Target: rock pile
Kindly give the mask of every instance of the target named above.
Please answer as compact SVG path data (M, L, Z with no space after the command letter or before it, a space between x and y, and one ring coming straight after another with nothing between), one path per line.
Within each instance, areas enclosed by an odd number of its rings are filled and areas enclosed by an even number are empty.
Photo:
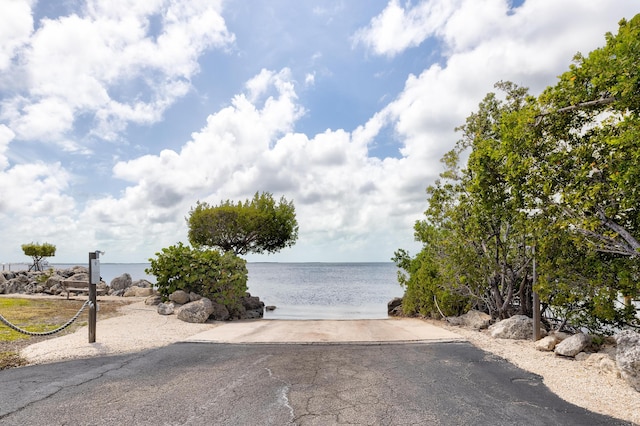
M157 312L161 315L170 315L175 314L180 320L193 323L203 323L209 320L223 321L235 319L255 319L264 317L264 303L257 297L251 296L248 292L241 299L241 305L240 309L233 310L222 304L214 302L195 293L188 293L182 290L177 290L169 295L168 301L162 302L159 297L155 297L147 299L147 304L157 305Z
M88 281L88 272L87 267L77 266L72 268L46 271L42 272L38 271L4 271L0 272L0 294L11 294L15 293L24 294L43 294L56 295L60 294L65 290L62 284L62 280ZM106 290L106 283L101 283L101 288Z
M36 294L57 295L66 294L62 282L65 280L89 282L88 267L76 266L68 269L54 269L46 271L0 271L0 294ZM140 280L133 282L129 274L125 273L119 277L113 279L109 286L102 280L97 286L104 294L111 295L129 297L135 296L144 297L154 294L153 284L145 280Z
M553 332L534 343L536 350L553 352L558 356L574 359L596 367L603 373L613 373L625 379L636 391L640 392L640 333L628 330L619 333L613 338L605 338L603 344L595 344L592 336L582 333L570 334L559 332ZM525 316L515 316L499 322L489 327L490 337L497 338L527 340L532 339L532 320Z
M108 295L128 297L146 297L154 295L153 284L146 280L138 280L134 282L129 273L125 273L120 276L113 279L109 286L110 291Z

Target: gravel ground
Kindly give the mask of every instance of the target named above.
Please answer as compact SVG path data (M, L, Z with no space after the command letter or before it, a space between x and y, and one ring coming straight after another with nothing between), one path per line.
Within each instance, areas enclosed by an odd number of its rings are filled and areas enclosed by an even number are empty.
M120 354L145 350L167 345L184 340L188 337L206 330L216 327L216 323L195 324L179 321L175 315L165 316L157 314L156 306L147 306L141 301L120 308L121 316L101 320L99 311L96 329L96 343L88 343L88 327L79 328L75 333L39 342L22 349L21 354L29 363L36 364L86 357Z
M606 371L587 361L577 361L556 356L551 352L538 352L531 341L493 339L487 333L451 326L441 321L427 321L432 325L457 333L479 348L504 358L523 369L542 376L547 387L566 401L593 411L640 424L640 394L619 377L618 371ZM23 349L21 355L31 363L42 363L75 358L128 353L168 345L220 326L222 323L191 324L180 321L174 316L157 315L155 307L147 306L141 301L120 308L121 316L99 320L96 335L96 343L88 344L88 331L85 326L72 334L39 342Z

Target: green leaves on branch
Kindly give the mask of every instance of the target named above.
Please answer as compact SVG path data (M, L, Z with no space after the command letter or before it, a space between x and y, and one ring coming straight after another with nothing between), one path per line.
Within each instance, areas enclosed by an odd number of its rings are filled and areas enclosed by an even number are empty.
M198 202L195 208L191 209L188 220L189 232L189 240L194 247L217 247L224 251L231 251L238 255L245 255L249 253L275 253L286 247L294 246L298 236L298 224L296 218L294 205L283 197L277 204L270 193L256 194L253 199L235 203L228 200L215 207L203 202Z
M640 14L629 21L621 20L618 35L606 34L607 44L585 56L578 54L569 70L561 76L557 85L546 89L540 97L541 114L537 126L542 135L538 160L553 171L553 164L562 169L547 183L546 191L549 196L554 196L563 212L566 226L573 228L594 250L634 257L640 253L640 193L637 189L640 185L640 70L638 66L640 58Z

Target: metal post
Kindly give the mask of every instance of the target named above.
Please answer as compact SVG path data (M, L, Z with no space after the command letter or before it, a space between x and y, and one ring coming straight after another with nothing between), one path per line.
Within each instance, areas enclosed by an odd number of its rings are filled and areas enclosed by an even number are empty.
M97 292L96 285L100 280L99 251L89 252L89 299L90 303L89 310L89 343L95 343L96 339L97 302Z
M540 328L541 318L540 306L539 297L536 291L533 290L533 340L536 341L541 338L541 332ZM537 279L536 263L536 259L535 246L533 248L533 260L532 283L532 288L535 287Z

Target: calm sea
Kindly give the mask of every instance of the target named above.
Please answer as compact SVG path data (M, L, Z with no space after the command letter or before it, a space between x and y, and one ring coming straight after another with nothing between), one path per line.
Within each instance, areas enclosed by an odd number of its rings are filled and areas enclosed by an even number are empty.
M393 263L248 263L249 276L248 283L249 291L252 295L257 296L267 305L275 305L277 310L265 313L265 319L368 319L385 318L387 314L387 302L393 298L402 296L403 292L397 281L397 269ZM100 263L101 278L108 283L114 278L128 272L133 280L146 279L155 284L155 277L147 275L144 271L149 265L148 263L131 264L113 263ZM56 269L70 268L76 264L52 264ZM14 265L13 270L19 269Z

